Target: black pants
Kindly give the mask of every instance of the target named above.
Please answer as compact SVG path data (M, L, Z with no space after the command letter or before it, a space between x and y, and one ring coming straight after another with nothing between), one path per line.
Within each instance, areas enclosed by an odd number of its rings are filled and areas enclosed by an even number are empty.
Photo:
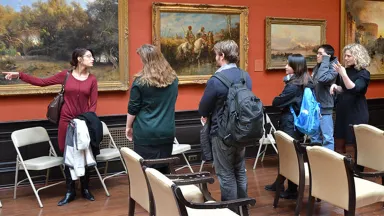
M167 158L171 156L172 154L173 144L171 143L172 144L158 145L134 145L134 151L138 154L145 159L156 159ZM169 166L168 164L155 164L149 167L157 169L160 172L164 174L168 174L170 173Z

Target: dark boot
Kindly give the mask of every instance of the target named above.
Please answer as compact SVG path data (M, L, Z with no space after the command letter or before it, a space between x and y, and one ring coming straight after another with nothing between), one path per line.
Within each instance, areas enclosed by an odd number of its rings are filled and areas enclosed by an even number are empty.
M270 191L276 191L277 178L274 183L270 185L266 185L265 188L265 190ZM280 188L280 191L284 191L284 182L285 178L283 176L284 180L283 178L281 184Z
M69 168L67 167L65 167L64 171L66 178L66 188L67 190L65 195L63 199L58 202L58 206L61 206L66 204L74 200L76 196L75 183L72 179L70 173Z
M89 170L87 168L84 176L80 178L81 186L81 191L83 198L84 198L90 201L94 201L95 200L94 197L89 190L88 186L89 184L89 178L90 178L89 174Z
M285 191L281 193L280 192L280 197L286 199L297 199L298 193L297 188L298 186L294 183L289 180L288 181L288 189Z

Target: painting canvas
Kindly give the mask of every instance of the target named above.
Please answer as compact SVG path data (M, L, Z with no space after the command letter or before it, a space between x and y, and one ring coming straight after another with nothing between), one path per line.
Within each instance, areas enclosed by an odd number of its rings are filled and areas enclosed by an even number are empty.
M341 5L341 19L342 23L341 28L341 48L350 43L359 43L366 47L371 58L371 64L367 69L370 71L372 79L384 79L384 4L384 0L342 0Z
M218 6L164 3L153 3L153 34L154 44L160 47L163 54L172 67L177 73L181 84L192 83L204 83L217 69L213 47L217 42L225 40L233 40L239 45L240 51L240 61L238 66L246 70L247 40L246 33L247 7Z
M325 43L325 35L326 21L322 20L316 20L287 18L266 17L266 65L267 69L282 69L286 65L288 56L291 54L298 53L306 57L308 67L313 67L316 63L316 59L317 49L321 44Z
M21 71L42 78L51 76L65 69L71 68L69 62L74 48L81 47L92 49L94 53L95 63L91 71L97 78L100 91L117 90L128 90L128 72L127 21L127 0L1 0L0 5L0 71ZM0 76L0 95L27 94L58 92L59 86L55 86L43 88L35 87L24 83L20 80L9 81Z

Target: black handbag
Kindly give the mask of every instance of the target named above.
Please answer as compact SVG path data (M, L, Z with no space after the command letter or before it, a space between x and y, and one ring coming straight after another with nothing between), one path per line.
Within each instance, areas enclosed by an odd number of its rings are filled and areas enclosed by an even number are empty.
M47 113L46 115L48 120L53 123L56 124L60 123L59 122L61 110L62 106L64 102L64 88L67 81L69 75L71 71L68 71L65 78L64 82L63 82L61 91L58 94L50 103L48 106Z

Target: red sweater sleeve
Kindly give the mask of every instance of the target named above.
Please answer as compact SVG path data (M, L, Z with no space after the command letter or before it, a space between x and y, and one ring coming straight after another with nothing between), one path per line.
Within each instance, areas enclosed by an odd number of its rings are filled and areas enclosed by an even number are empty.
M67 70L65 70L61 72L54 75L50 77L44 78L40 78L29 75L22 72L19 73L19 78L23 81L30 84L37 86L41 86L41 87L53 85L57 84L61 84L64 82L67 72Z
M97 105L98 91L98 85L96 77L94 77L94 78L91 85L91 90L89 110L91 112L96 112Z

